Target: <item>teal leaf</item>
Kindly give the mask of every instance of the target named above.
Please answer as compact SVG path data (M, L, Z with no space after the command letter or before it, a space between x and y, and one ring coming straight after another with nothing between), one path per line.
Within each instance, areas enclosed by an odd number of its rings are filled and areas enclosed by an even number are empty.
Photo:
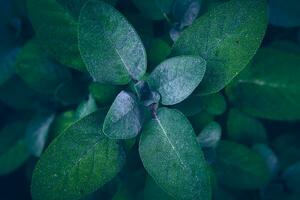
M222 129L220 125L216 122L212 122L205 126L204 128L197 137L197 140L199 144L202 148L213 148L217 146L221 138L222 134Z
M149 83L151 89L157 91L161 96L163 106L164 105L173 105L179 103L185 99L194 91L201 81L205 73L206 67L206 62L202 58L193 56L181 56L177 57L171 58L165 61L155 68L146 81Z
M300 193L299 185L300 183L300 162L298 162L288 167L284 172L282 176L285 182L285 184L288 188L289 189L293 192Z
M132 1L136 7L140 10L142 14L150 19L155 20L161 20L165 18L165 19L169 20L168 15L171 12L174 0L132 0Z
M202 94L208 94L217 92L224 88L249 62L255 54L257 49L258 49L264 36L267 25L266 2L265 0L231 0L214 7L198 19L187 29L186 29L175 43L173 47L173 55L197 55L203 57L207 62L207 72L197 91Z
M80 14L81 9L88 0L57 0L57 2L58 2L76 18L78 18ZM112 5L115 5L117 1L118 0L100 0L109 3Z
M274 152L275 152L279 159L280 163L282 169L285 169L291 165L295 164L296 162L300 160L300 137L298 133L294 134L288 133L286 133L275 138L272 144L273 149L274 147Z
M182 28L190 25L195 21L198 16L199 12L200 14L201 3L202 5L202 0L175 0L174 3L172 10L172 15L176 22L180 23L180 25Z
M266 163L261 155L243 145L237 143L226 141L221 141L217 148L217 156L215 161L214 166L216 173L217 179L223 184L231 188L240 189L256 189L266 185L270 178L270 172Z
M120 170L124 161L124 155L122 150L115 140L111 140L105 137L101 130L104 117L100 112L96 112L78 121L68 128L53 141L46 150L37 164L33 173L31 190L33 199L38 200L74 200L79 199L96 190L112 179Z
M79 22L79 47L82 58L86 65L88 71L95 81L103 83L118 85L124 85L130 82L131 78L137 80L141 79L146 71L147 64L146 57L146 53L144 47L140 38L132 26L122 14L110 5L100 1L90 0L84 6L81 11Z
M299 54L292 53L272 48L264 48L258 52L252 62L234 81L227 90L228 97L234 105L244 112L253 116L274 120L300 120L300 67L299 69L300 59Z
M215 115L219 115L223 114L226 110L227 105L226 101L224 97L221 93L216 93L214 94L202 96L202 95L193 94L188 98L182 102L173 107L177 109L184 113L187 117L193 116L201 112L207 112L210 114Z
M26 130L26 141L27 147L32 155L39 157L42 153L46 144L46 140L47 141L50 128L55 116L53 113L49 113L45 112L46 113L40 113L35 116L29 123Z
M227 134L230 139L237 142L249 145L252 145L256 143L265 143L267 140L267 134L265 128L261 122L257 119L251 117L241 112L236 109L231 109L228 116L227 125Z
M7 81L12 77L15 72L15 64L16 58L20 51L20 49L18 48L3 48L5 49L0 49L0 60L1 58L0 67L0 85L4 84Z
M27 4L29 16L36 33L37 40L44 50L51 55L54 59L58 60L61 64L83 71L86 69L80 55L78 47L78 35L77 37L78 20L72 10L68 10L66 4L72 2L71 1L41 0L37 1L33 0L28 0ZM65 1L65 4L60 4Z
M286 27L295 27L300 26L300 11L299 13L300 8L300 4L298 0L284 0L286 1L278 0L269 0L269 21L272 25Z
M271 172L272 177L274 177L276 176L280 166L279 160L277 156L269 146L265 144L256 144L253 146L253 150L254 150L260 154L263 158L267 164L268 167L270 172Z
M63 82L71 78L71 75L67 69L56 62L50 59L45 53L37 44L35 40L32 40L27 43L20 53L17 58L16 69L18 75L32 88L42 93L50 94L54 92L57 87Z
M165 108L161 108L152 120L147 123L144 128L140 140L139 151L141 159L145 168L159 186L165 191L176 199L210 199L211 193L209 177L207 166L202 153L197 142L195 134L191 125L184 115L178 111Z
M0 100L6 104L7 105L18 110L29 110L35 108L39 105L40 105L39 98L39 97L35 91L28 87L26 83L23 80L16 76L13 76L7 81L2 85L0 87Z
M28 159L30 155L26 147L25 136L26 123L17 121L19 122L10 123L5 126L0 132L0 161L1 165L0 166L0 175L4 175L12 172L21 166Z
M60 84L57 88L54 95L57 101L64 105L76 105L80 103L85 100L85 99L88 95L88 91L87 86L86 86L84 81L81 81L77 79L71 79L73 80L68 80Z
M103 125L103 130L104 134L110 138L115 139L129 139L135 137L140 132L142 125L143 120L142 115L139 104L136 97L132 94L124 91L122 91L116 98L108 112Z

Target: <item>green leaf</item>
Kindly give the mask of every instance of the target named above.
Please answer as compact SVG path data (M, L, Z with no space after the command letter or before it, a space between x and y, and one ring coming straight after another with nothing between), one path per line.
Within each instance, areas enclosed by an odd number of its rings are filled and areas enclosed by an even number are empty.
M221 126L216 122L212 122L205 126L204 128L197 137L197 140L201 147L204 148L213 148L217 146L221 138L222 130Z
M291 53L271 48L264 48L259 51L253 60L251 65L250 65L239 75L228 89L227 93L233 104L246 113L258 117L275 120L300 120L300 67L299 69L300 59L299 54Z
M48 58L44 51L37 45L36 41L33 40L28 42L17 57L16 70L18 75L32 88L40 92L45 93L54 93L55 89L63 82L71 78L71 76L68 70L54 61Z
M226 141L221 141L217 148L217 158L214 164L215 169L218 180L223 184L229 187L239 189L254 189L259 188L266 185L270 178L270 171L269 171L266 163L261 156L255 151L250 149L243 145L237 143Z
M105 105L111 104L117 95L120 91L120 88L116 86L110 85L106 85L99 83L95 83L97 82L93 83L89 86L89 91L90 93L98 104L102 106L107 106Z
M224 97L221 93L216 93L209 95L203 96L195 94L193 94L188 98L184 101L174 106L174 107L182 112L187 116L192 116L204 111L204 112L208 112L210 114L215 115L219 115L223 114L226 110L227 105L226 101Z
M101 112L96 112L75 123L67 129L54 140L46 150L39 161L34 171L32 179L32 197L36 200L75 200L95 191L113 178L120 170L124 161L124 155L122 150L116 141L107 139L101 131L103 118Z
M161 96L163 105L173 105L178 103L182 101L188 97L200 83L204 75L206 67L206 62L202 58L193 56L181 56L168 59L155 68L153 72L150 75L147 81L149 84L151 89L155 90L159 92Z
M26 130L26 141L27 147L32 155L39 157L42 153L46 144L50 127L54 119L55 115L52 113L44 112L46 113L40 113L35 116L29 123Z
M228 116L227 127L227 134L229 138L237 142L242 143L249 145L252 145L256 143L265 143L267 140L267 136L266 131L262 123L258 120L247 115L242 113L236 109L231 109Z
M288 167L284 172L282 176L285 182L285 184L288 188L289 189L294 192L300 193L299 185L300 183L300 162L298 162Z
M142 121L143 123L142 114L139 104L136 97L132 94L124 91L122 91L116 98L108 112L103 125L103 130L104 134L110 138L115 139L129 139L135 137L140 131L142 127Z
M141 13L150 19L155 20L160 20L165 18L168 19L168 16L167 16L171 11L173 4L174 0L132 0L132 1L137 8L141 11Z
M300 11L299 13L300 8L300 4L298 0L284 0L286 1L278 0L269 0L269 21L272 25L286 27L295 27L300 26Z
M173 55L197 55L203 57L207 62L207 72L197 91L202 94L208 94L217 92L224 88L249 62L252 58L260 45L266 30L267 23L266 8L266 4L265 0L230 0L230 1L216 6L211 9L205 14L194 22L192 26L185 30L180 37L175 43L173 49Z
M145 125L140 140L139 150L142 162L145 168L159 186L176 199L210 199L211 193L209 177L207 166L202 153L197 142L195 134L192 127L183 114L175 110L165 108L161 108L155 117Z
M90 95L88 100L81 103L76 110L75 114L75 118L78 120L83 118L89 115L97 110L97 105L93 97Z
M50 55L61 63L65 65L82 71L86 69L80 55L78 47L78 37L77 35L78 21L75 13L71 13L75 10L68 10L66 4L74 1L41 0L38 1L34 0L28 0L27 5L30 18L33 26L35 30L37 39L41 45ZM60 4L65 1L65 4Z
M137 80L141 79L146 71L147 63L145 50L140 38L134 29L124 16L114 8L108 4L94 0L89 0L81 10L79 22L79 47L81 55L86 65L87 69L96 82L118 85L124 85L130 82L131 78Z
M0 135L0 164L1 162L0 169L0 175L4 175L10 173L18 168L28 159L30 154L29 153L26 147L25 139L25 135L26 123L17 121L19 122L10 123L8 124L1 130Z

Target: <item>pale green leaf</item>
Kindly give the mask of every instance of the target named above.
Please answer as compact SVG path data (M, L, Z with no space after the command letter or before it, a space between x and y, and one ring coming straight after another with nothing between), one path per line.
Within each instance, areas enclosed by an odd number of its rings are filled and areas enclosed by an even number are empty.
M103 125L103 130L104 134L110 138L115 139L127 139L135 137L141 131L142 125L143 120L141 110L138 102L136 97L132 94L124 91L122 91L116 98L108 112Z
M207 166L202 153L197 142L195 134L192 127L183 114L175 110L165 108L161 108L155 117L145 125L140 140L139 150L142 161L145 168L159 186L176 199L202 199L206 200L210 199L211 191L208 171Z
M155 68L146 81L149 83L151 89L157 91L161 96L162 104L167 105L173 105L179 103L185 99L194 91L201 81L205 73L206 68L206 64L205 60L199 57L191 56L180 56L171 58L165 61Z
M147 63L145 50L140 38L132 26L122 14L114 8L108 4L94 0L89 0L81 10L79 22L79 47L82 58L86 65L88 71L95 81L111 84L120 85L124 85L130 82L131 78L137 80L141 79L146 71Z

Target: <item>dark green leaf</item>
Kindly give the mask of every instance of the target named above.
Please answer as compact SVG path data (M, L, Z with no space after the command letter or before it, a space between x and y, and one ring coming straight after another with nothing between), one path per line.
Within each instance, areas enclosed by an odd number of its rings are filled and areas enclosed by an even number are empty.
M269 0L269 20L271 24L276 26L291 27L295 27L300 26L300 2L297 0L283 0L285 1L279 0Z
M115 139L127 139L135 137L140 132L142 125L143 120L141 111L137 99L133 94L123 91L116 97L116 98L109 111L108 112L103 125L103 130L104 134L110 138Z
M203 96L195 94L195 95L192 94L189 98L179 104L175 105L174 107L182 112L187 116L192 116L204 111L209 113L213 115L220 115L224 113L226 109L227 104L223 95L219 93L215 93L217 94L214 94Z
M132 0L132 1L134 4L142 13L144 15L150 19L155 20L160 20L165 18L168 19L168 16L167 16L170 12L171 11L174 0Z
M211 194L208 171L207 166L202 153L197 142L195 134L192 127L183 114L175 110L164 108L160 108L155 118L148 122L144 128L141 136L139 150L141 158L145 168L159 186L176 199L210 199Z
M173 200L175 199L170 196L156 184L154 180L149 176L147 176L144 190L142 196L143 196L143 200Z
M40 92L47 93L54 93L55 89L64 81L70 80L70 74L68 70L54 61L49 59L43 50L37 45L36 41L30 41L22 50L17 59L16 68L17 74L32 88Z
M258 120L247 115L242 113L236 109L232 109L229 113L227 124L227 133L229 138L237 142L246 144L251 145L255 144L256 143L263 143L267 141L267 136L266 131L262 123Z
M34 200L75 200L95 191L97 189L112 179L120 170L124 161L124 155L122 150L116 141L107 139L101 131L102 126L103 116L99 111L86 117L72 125L53 141L42 156L35 169L32 180L32 195Z
M300 160L300 137L297 132L296 134L284 134L276 138L275 139L273 142L273 147L275 152L279 159L281 167L282 168L284 169Z
M89 91L95 100L99 105L104 106L110 104L114 99L120 91L120 88L116 86L110 85L106 85L98 83L92 83L89 87Z
M53 113L49 113L45 112L46 113L41 113L35 116L29 123L27 127L26 134L26 143L28 148L32 155L39 157L42 153L46 144L50 127L53 121L55 116Z
M82 57L86 65L87 69L95 81L111 84L124 85L128 83L132 78L136 80L140 80L146 71L146 52L139 36L123 15L114 8L108 4L94 0L92 0L87 2L81 11L79 22L79 46Z
M222 130L220 125L216 122L212 122L205 126L204 128L200 133L197 138L198 143L199 143L202 148L213 148L217 146L221 138Z
M266 48L260 50L255 57L251 65L250 65L237 77L232 85L228 88L227 93L233 104L248 114L259 117L276 120L300 120L300 70L299 66L300 62L300 58L297 54L271 48Z
M254 189L259 188L266 185L270 178L270 172L265 161L263 159L258 153L240 144L227 141L222 141L217 148L217 159L214 165L216 172L217 177L220 182L225 185L232 188L241 189Z
M162 62L168 57L171 52L171 48L167 42L161 39L153 39L151 42L148 52L148 58L150 63L155 66Z
M193 56L181 56L168 59L155 68L153 72L150 75L147 81L152 89L159 92L161 96L162 100L162 104L167 105L173 105L178 103L182 101L188 97L200 83L204 75L206 67L206 62L202 58Z
M77 19L71 11L75 11L66 9L66 4L74 1L65 2L65 5L61 4L62 1L50 0L28 0L27 3L28 10L31 21L36 32L37 39L41 45L50 55L61 63L65 65L77 69L82 70L86 69L82 61L78 48L78 38L77 33L78 23ZM82 2L81 0L76 3Z
M0 175L4 175L9 173L15 170L21 166L29 157L29 153L26 147L25 136L26 123L22 122L16 122L8 124L1 130L0 135L0 161L1 165L0 166Z
M173 55L197 55L203 57L207 62L207 71L203 81L198 88L198 92L202 94L207 94L217 92L226 86L249 62L260 45L265 32L267 23L266 10L266 4L265 0L230 0L230 1L214 7L201 17L196 20L194 24L184 31L173 47Z

